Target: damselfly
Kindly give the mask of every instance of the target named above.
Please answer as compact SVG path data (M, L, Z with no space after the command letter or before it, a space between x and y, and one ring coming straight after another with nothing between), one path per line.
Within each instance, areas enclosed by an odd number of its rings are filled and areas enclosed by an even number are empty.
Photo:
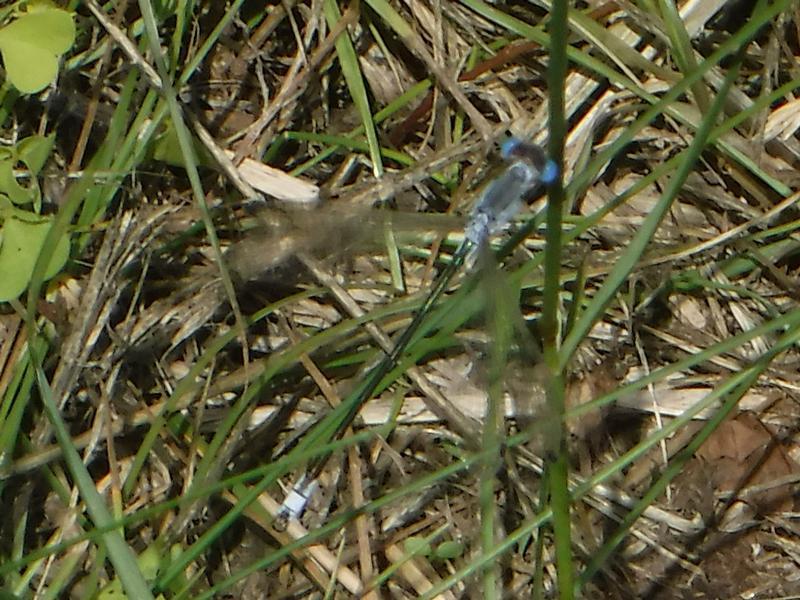
M333 431L329 439L337 438L350 426L362 406L372 395L382 380L398 361L427 314L448 286L449 282L465 261L486 244L490 236L505 227L514 216L541 185L549 185L555 181L558 171L556 164L547 159L543 150L536 144L524 142L516 138L510 138L501 145L501 155L505 163L504 171L482 190L466 225L464 239L409 325L402 333L390 352L384 355L351 398L347 400L347 412ZM324 455L310 463L307 470L297 481L285 499L278 515L278 522L298 518L304 510L309 497L316 485L316 479L322 470L328 457Z

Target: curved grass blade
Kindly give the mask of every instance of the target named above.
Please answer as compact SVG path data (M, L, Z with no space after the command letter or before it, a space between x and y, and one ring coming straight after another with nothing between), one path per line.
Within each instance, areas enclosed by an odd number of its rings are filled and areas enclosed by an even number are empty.
M357 54L349 37L346 32L336 40L335 45L341 68L351 96L359 114L366 137L374 175L379 178L383 173L383 167L380 148L371 112L366 88L358 62ZM331 28L335 27L337 22L342 18L336 0L324 0L323 9L327 22Z
M726 79L726 86L716 98L690 145L678 170L672 178L660 201L647 216L629 244L625 254L617 261L603 284L584 313L579 316L573 328L566 337L560 350L559 364L562 368L566 366L579 344L583 340L629 274L634 268L653 236L661 221L677 196L703 150L708 142L716 118L723 107L727 89L732 85L734 77L738 75L738 63L736 68L731 69Z
M44 409L64 454L65 462L76 484L88 511L95 525L101 528L113 525L113 519L103 499L97 491L93 480L72 442L71 438L54 399L50 385L41 365L41 357L37 355L35 350L30 346L31 358L36 374L36 378ZM101 535L103 542L106 546L110 559L118 574L124 590L129 597L147 599L153 597L142 573L139 568L133 551L126 543L119 529L110 529ZM36 339L35 328L32 322L28 320L28 326L31 339Z

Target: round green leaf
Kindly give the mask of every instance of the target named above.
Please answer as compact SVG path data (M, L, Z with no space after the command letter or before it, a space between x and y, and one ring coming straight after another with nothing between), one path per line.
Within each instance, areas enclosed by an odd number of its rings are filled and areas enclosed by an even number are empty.
M36 261L52 224L51 219L34 216L20 218L22 211L14 211L13 215L5 219L0 235L3 239L0 243L0 272L4 274L0 282L0 301L7 301L18 297L28 287ZM49 279L62 269L69 256L69 239L64 235L58 242L48 264L45 274L45 279Z
M0 44L0 48L6 68L8 78L11 82L20 92L29 94L41 91L55 79L58 68L58 62L56 56L51 53L25 41L19 41L15 39L10 39Z
M410 536L404 540L404 549L407 554L412 555L421 555L426 556L430 554L431 550L431 546L424 538L416 536Z
M442 560L454 559L460 557L464 551L464 544L460 542L451 540L443 542L436 547L434 554L435 558Z
M32 93L40 91L56 78L58 64L58 57L70 48L75 38L75 28L71 13L51 6L32 5L29 12L25 13L0 31L0 51L3 57L9 81L23 93Z
M39 4L31 4L29 10L0 31L0 45L5 38L25 40L44 50L48 51L53 55L61 55L70 49L75 39L75 27L71 13L51 5Z

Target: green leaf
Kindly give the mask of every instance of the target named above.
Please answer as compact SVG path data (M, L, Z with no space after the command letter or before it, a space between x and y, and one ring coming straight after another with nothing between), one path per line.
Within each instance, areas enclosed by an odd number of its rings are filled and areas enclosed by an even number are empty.
M404 549L407 555L419 555L428 556L431 552L431 547L428 541L421 537L415 536L409 536L404 542Z
M33 203L38 211L41 194L36 178L50 155L54 144L54 133L47 137L36 135L23 139L14 147L8 147L0 149L0 193L6 194L15 205ZM21 162L28 168L28 185L22 185L14 173L14 168Z
M145 581L149 583L155 580L159 570L160 564L160 559L159 550L160 544L156 543L147 547L136 559L137 564ZM121 579L118 576L103 588L97 596L98 600L127 600L128 596L123 589ZM159 595L157 599L162 599L164 595Z
M437 546L434 553L434 557L441 560L445 560L457 558L463 555L464 549L464 544L457 541L445 541Z
M71 13L48 5L35 4L30 6L29 10L7 26L0 30L0 47L9 80L21 93L34 93L40 91L56 78L59 57L71 47L75 39L75 27Z
M55 132L48 136L34 135L20 141L17 145L17 149L19 160L27 166L33 177L37 176L41 171L52 151L55 140Z
M5 218L0 234L0 270L3 274L0 284L0 301L7 301L18 297L28 286L34 267L52 223L52 217L41 217L9 206L4 210ZM65 235L59 240L47 266L44 279L49 279L61 271L69 256L69 238Z
M18 204L37 203L40 197L38 185L35 179L31 179L29 187L21 185L15 176L14 171L15 159L12 157L0 157L0 193L6 194L13 204Z
M178 139L177 133L171 122L168 122L163 132L159 134L155 141L153 152L153 159L170 165L186 168L186 163ZM203 166L213 167L216 163L205 148L195 138L191 138L199 164Z

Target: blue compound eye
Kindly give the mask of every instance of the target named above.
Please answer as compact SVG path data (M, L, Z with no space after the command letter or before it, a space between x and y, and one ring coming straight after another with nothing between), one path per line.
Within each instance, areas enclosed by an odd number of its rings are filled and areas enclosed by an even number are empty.
M553 183L557 178L559 174L559 169L555 162L548 159L540 175L540 179L545 185L549 185Z
M501 155L504 160L508 159L515 155L520 147L524 143L516 137L510 137L502 142L501 147Z

